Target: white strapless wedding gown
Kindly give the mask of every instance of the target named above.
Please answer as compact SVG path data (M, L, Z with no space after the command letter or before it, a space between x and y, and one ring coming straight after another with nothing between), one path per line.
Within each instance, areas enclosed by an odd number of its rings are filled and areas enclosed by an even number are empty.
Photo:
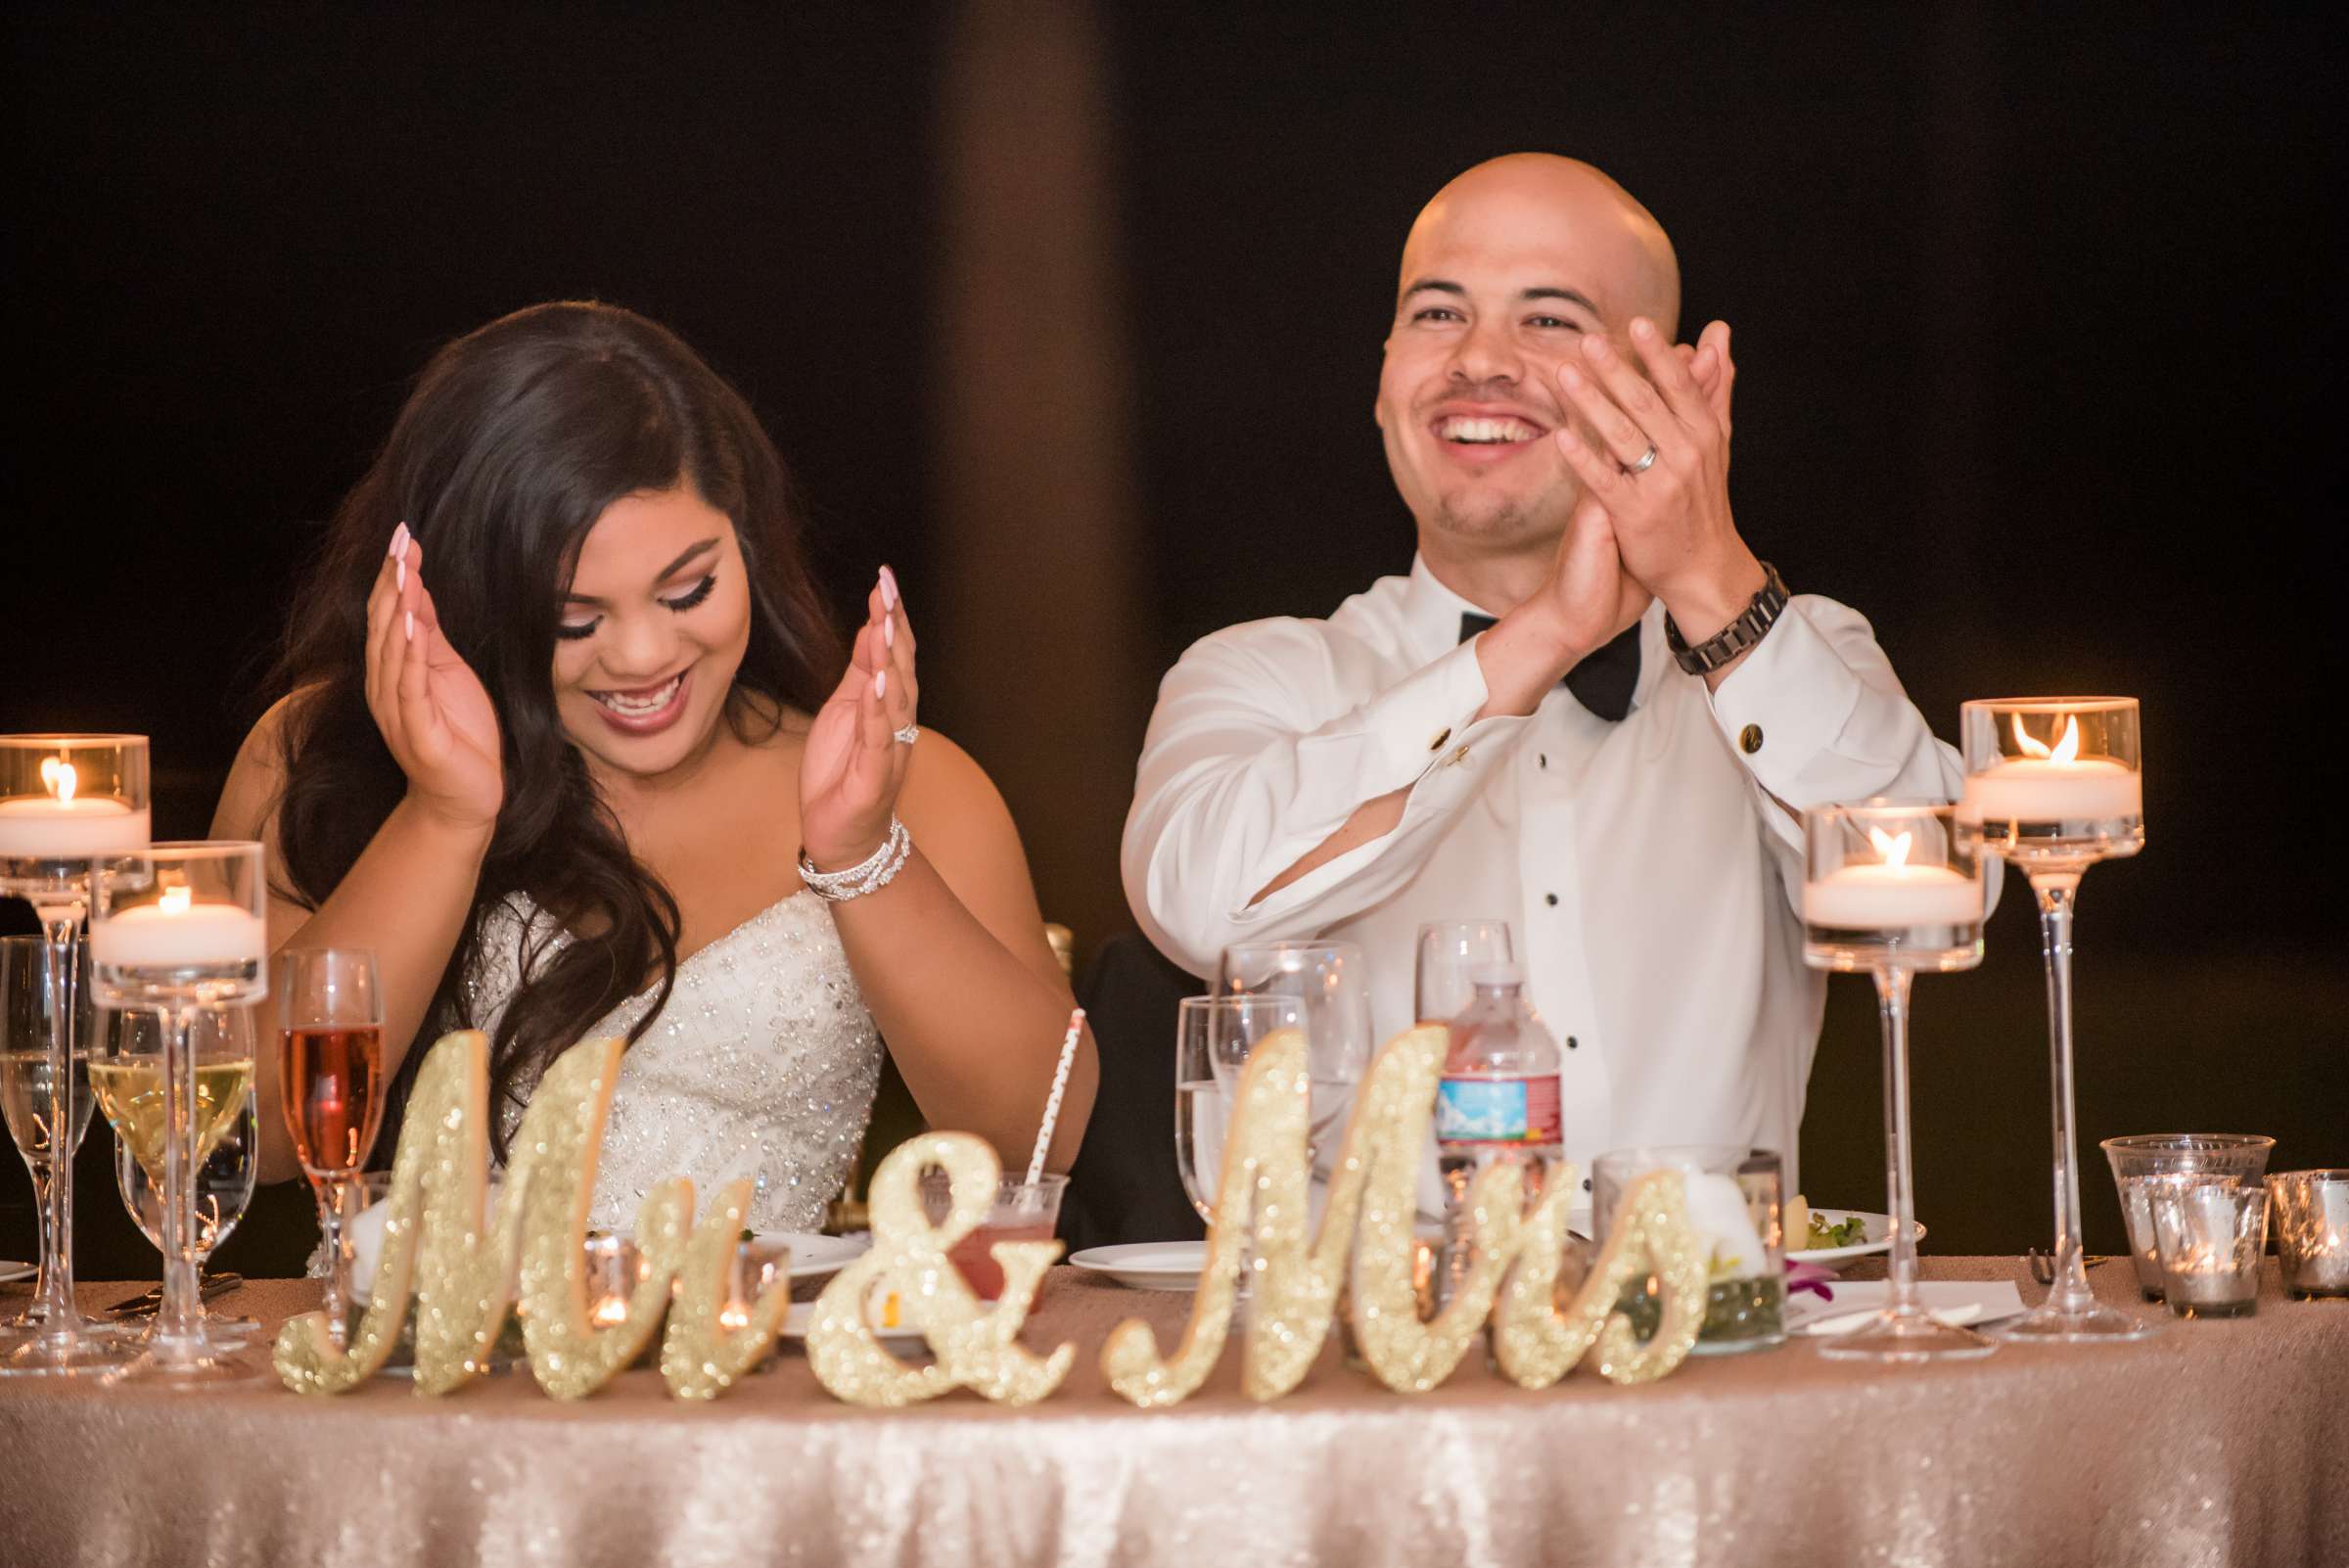
M662 1178L682 1174L694 1181L697 1217L724 1183L746 1178L755 1183L748 1223L760 1231L816 1231L855 1166L875 1094L883 1049L824 902L802 890L765 909L682 961L668 1004L651 1028L624 1052L601 1150L589 1226L632 1232L644 1193ZM524 896L517 895L490 914L468 995L477 1027L492 1033L524 977L568 943L571 937ZM650 990L618 1006L580 1038L623 1037L651 1006L656 992ZM520 1121L521 1108L510 1103L498 1108L509 1135Z

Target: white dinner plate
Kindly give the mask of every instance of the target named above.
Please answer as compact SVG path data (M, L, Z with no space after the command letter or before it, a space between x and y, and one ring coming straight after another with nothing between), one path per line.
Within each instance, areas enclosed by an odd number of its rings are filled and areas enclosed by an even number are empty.
M37 1272L36 1265L14 1261L0 1260L0 1283L9 1283L34 1277Z
M827 1278L870 1249L871 1241L869 1233L847 1236L802 1233L760 1233L757 1239L763 1242L788 1242L793 1260L788 1275L795 1280Z
M1870 1212L1834 1209L1812 1209L1812 1214L1835 1225L1857 1216L1863 1221L1865 1241L1844 1247L1787 1251L1784 1256L1787 1261L1830 1267L1860 1257L1889 1252L1891 1225L1889 1216ZM1911 1218L1911 1241L1921 1239L1926 1232L1924 1226Z
M1083 1250L1068 1258L1070 1266L1107 1276L1116 1282L1132 1288L1179 1291L1193 1290L1205 1260L1205 1241L1199 1240L1114 1245Z
M793 1340L805 1340L817 1304L812 1302L794 1303L788 1311L781 1332L782 1337ZM919 1330L908 1326L888 1327L875 1323L874 1334L887 1346L896 1349L921 1346L925 1338Z

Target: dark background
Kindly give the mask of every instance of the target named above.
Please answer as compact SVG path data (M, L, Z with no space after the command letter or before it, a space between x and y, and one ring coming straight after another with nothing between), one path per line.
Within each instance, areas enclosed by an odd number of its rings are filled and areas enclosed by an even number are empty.
M2119 690L2144 699L2149 849L2088 881L2079 936L2080 1107L2092 1249L2118 1250L2118 1216L2094 1139L2157 1129L2271 1131L2278 1168L2349 1164L2339 847L2322 757L2338 725L2338 547L2318 548L2340 517L2340 37L2311 17L1784 7L1287 8L980 4L917 9L201 12L20 10L8 17L7 342L15 394L0 573L0 728L139 729L155 738L159 835L200 835L238 739L269 695L253 684L319 522L359 473L426 355L443 340L534 300L593 294L667 321L746 390L808 498L822 576L845 606L892 560L916 613L1052 625L1052 597L958 602L950 563L995 547L934 438L964 296L944 290L988 159L953 92L976 27L1052 29L1107 173L1079 215L1111 238L1100 355L1117 359L1119 397L1028 384L1038 471L1113 457L1126 485L1107 713L1083 734L1028 735L934 631L925 715L1004 779L1045 899L1090 951L1123 922L1100 826L1120 817L1155 678L1192 638L1233 620L1327 610L1411 551L1369 415L1401 240L1416 208L1451 172L1501 150L1552 148L1605 166L1660 215L1683 258L1687 332L1718 314L1738 331L1737 516L1793 585L1859 605L1944 737L1968 695ZM2047 1245L2046 1032L2028 899L2008 897L1982 971L1919 987L1914 1067L1918 1206L1941 1251ZM1871 997L1848 980L1834 990L1804 1132L1805 1186L1818 1204L1880 1206L1879 1067ZM84 1148L82 1269L93 1278L154 1271L112 1196L103 1130ZM224 1263L290 1267L308 1246L306 1194L265 1193ZM979 327L1016 343L1066 308L1046 272ZM28 1201L16 1172L0 1192L0 1256L30 1256ZM1097 652L1076 644L1008 678L1048 686ZM1024 549L1102 525L1036 509Z

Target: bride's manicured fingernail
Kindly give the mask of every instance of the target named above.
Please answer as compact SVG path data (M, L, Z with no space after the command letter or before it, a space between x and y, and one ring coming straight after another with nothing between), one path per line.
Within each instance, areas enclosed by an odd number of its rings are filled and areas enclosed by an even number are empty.
M412 611L403 612L404 620L404 639L412 643L414 635L414 617Z
M404 591L406 570L404 553L395 558L395 591Z
M892 569L885 565L880 568L879 578L885 607L893 612L897 609L899 599L898 587Z
M388 553L395 558L404 556L404 548L410 537L408 526L403 520L396 529L388 548Z
M884 618L884 638L886 647L894 649L894 610Z
M876 671L874 686L875 696L881 698L885 698L887 689L887 669Z

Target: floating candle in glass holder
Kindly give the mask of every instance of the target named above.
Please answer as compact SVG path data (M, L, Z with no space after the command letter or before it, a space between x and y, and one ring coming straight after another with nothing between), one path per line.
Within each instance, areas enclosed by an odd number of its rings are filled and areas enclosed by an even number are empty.
M1886 1176L1891 1240L1886 1307L1868 1326L1820 1348L1829 1359L1865 1359L1909 1363L1979 1358L1994 1351L1996 1344L1967 1328L1941 1323L1925 1311L1916 1287L1910 1147L1909 1010L1913 975L1966 970L1980 963L1986 894L1980 857L1956 830L1948 804L1870 801L1856 805L1830 805L1805 811L1806 872L1802 898L1806 963L1816 968L1871 974L1877 992L1885 1056Z
M1996 851L2029 871L2044 869L2076 872L2095 860L2136 854L2143 845L2142 771L2138 701L2134 698L2064 697L1969 701L1961 707L1960 737L1967 774L1957 811L1958 821L1995 843Z
M1952 833L1952 808L1943 803L1873 802L1818 808L1806 815L1807 866L1802 898L1807 960L1816 967L1864 972L1890 962L1911 970L1943 971L1972 967L1979 962L1986 894L1978 856Z
M2185 1317L2228 1317L2251 1315L2255 1312L2260 1265L2265 1248L2269 1198L2264 1187L2203 1183L2150 1192L2147 1199L2154 1222L2165 1297L2175 1314Z
M2349 1169L2322 1169L2275 1174L2268 1176L2281 1277L2287 1293L2296 1299L2311 1297L2349 1298Z
M89 861L138 853L150 843L147 737L123 735L28 734L0 736L0 862L75 862L80 876ZM22 865L9 874L12 882L31 871Z

